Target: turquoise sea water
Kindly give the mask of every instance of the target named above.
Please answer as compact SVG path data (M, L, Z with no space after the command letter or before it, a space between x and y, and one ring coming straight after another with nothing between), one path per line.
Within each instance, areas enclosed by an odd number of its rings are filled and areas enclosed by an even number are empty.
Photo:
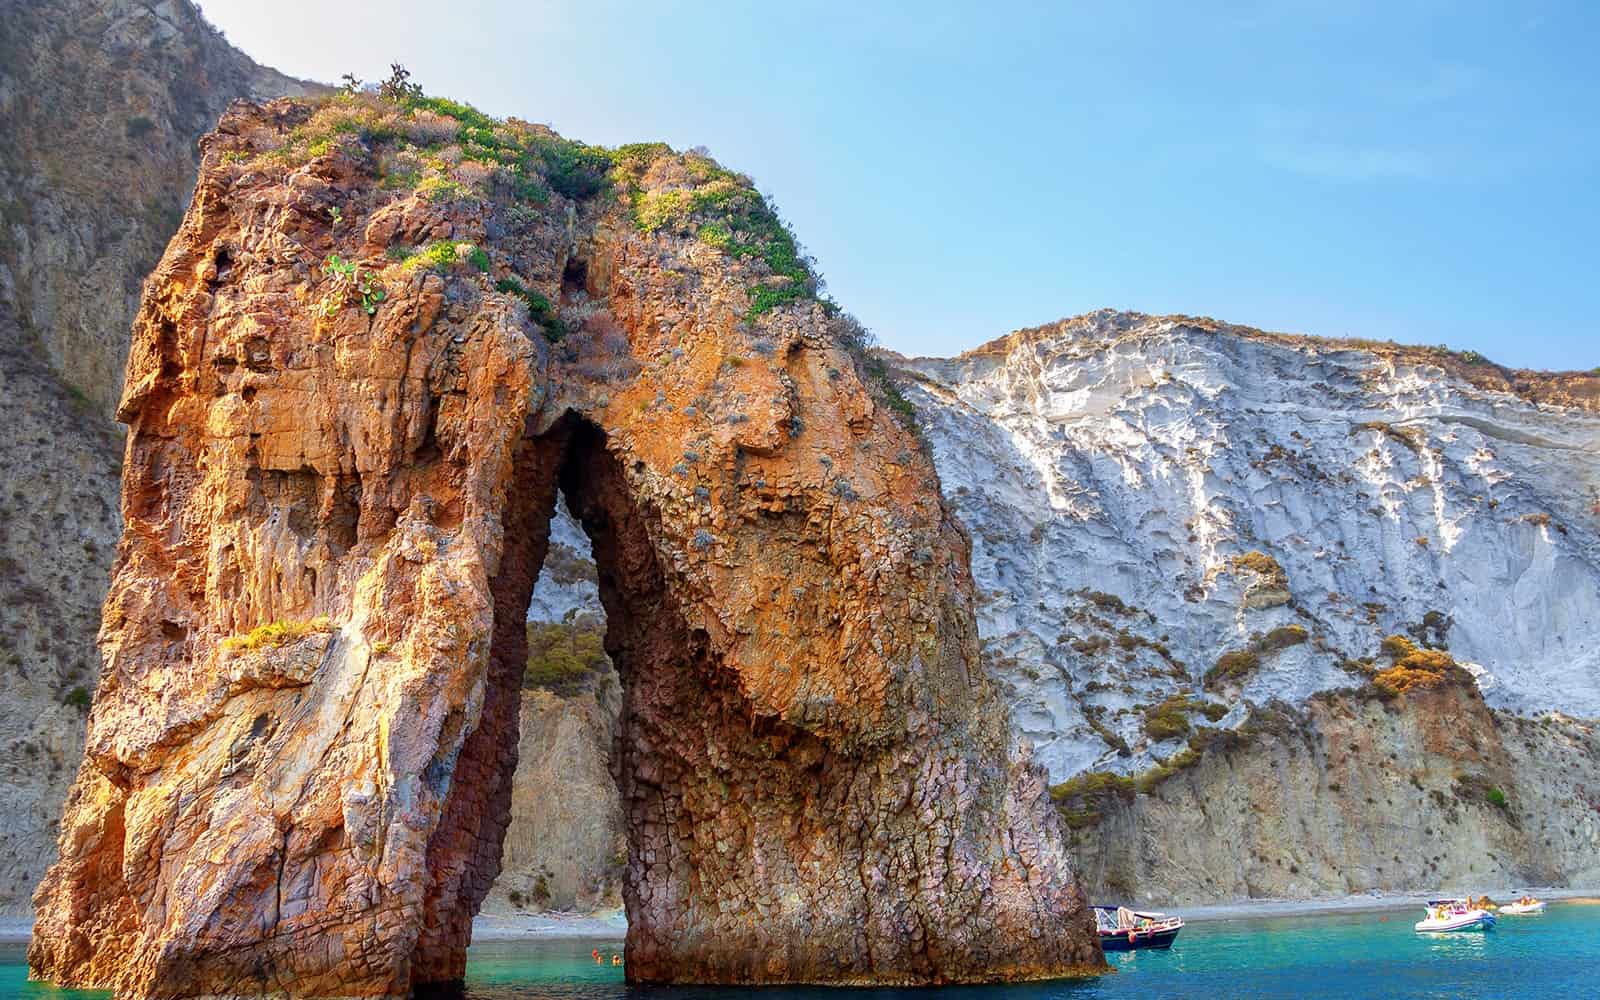
M1600 905L1554 902L1543 917L1503 918L1493 932L1419 937L1410 929L1421 910L1200 922L1186 927L1171 952L1141 952L1110 956L1116 973L1087 981L940 990L869 990L686 988L628 989L618 968L593 963L590 949L621 950L619 941L567 940L485 944L472 948L466 993L469 1000L703 1000L932 1000L1087 1000L1201 998L1206 1000L1288 998L1444 1000L1450 998L1600 997ZM105 994L73 993L27 983L21 946L0 946L0 1000L72 1000Z

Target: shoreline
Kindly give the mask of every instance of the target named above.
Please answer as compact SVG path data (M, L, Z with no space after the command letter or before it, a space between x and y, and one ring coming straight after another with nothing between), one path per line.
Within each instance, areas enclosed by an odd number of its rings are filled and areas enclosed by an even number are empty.
M626 934L627 924L624 912L620 909L589 914L546 913L532 914L481 914L473 920L473 944L513 941L572 938L591 938L621 941Z
M1274 917L1366 913L1422 907L1429 899L1450 894L1443 891L1436 895L1409 893L1365 893L1347 896L1304 899L1251 899L1186 907L1178 906L1164 910L1194 923ZM473 922L473 944L580 938L622 941L628 928L622 909L583 915L560 913L479 915ZM1527 893L1552 902L1589 898L1600 904L1600 889L1563 887L1519 887L1515 889L1474 890L1473 895L1487 895L1499 901ZM25 917L0 918L0 945L26 944L31 936L33 920Z
M1408 892L1363 893L1346 896L1303 899L1252 899L1187 907L1173 907L1167 911L1184 918L1186 922L1204 922L1272 917L1375 912L1424 907L1429 900L1452 896L1452 891L1442 890L1431 895ZM1493 900L1509 900L1526 893L1551 902L1600 896L1600 889L1520 886L1515 888L1485 889L1471 890L1473 896L1487 895Z

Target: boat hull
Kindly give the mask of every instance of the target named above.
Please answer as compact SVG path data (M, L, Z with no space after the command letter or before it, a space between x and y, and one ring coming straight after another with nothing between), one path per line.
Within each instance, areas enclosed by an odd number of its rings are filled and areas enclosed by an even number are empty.
M1429 920L1421 921L1414 925L1417 933L1440 933L1482 931L1492 929L1496 920L1492 915L1485 913L1478 913L1441 921Z
M1543 912L1546 904L1542 902L1529 905L1511 904L1500 907L1499 912L1503 915L1519 916L1524 915L1535 915Z
M1155 949L1163 950L1170 949L1175 939L1181 931L1181 927L1149 932L1133 932L1131 938L1128 932L1114 933L1101 933L1100 938L1103 950L1107 952Z

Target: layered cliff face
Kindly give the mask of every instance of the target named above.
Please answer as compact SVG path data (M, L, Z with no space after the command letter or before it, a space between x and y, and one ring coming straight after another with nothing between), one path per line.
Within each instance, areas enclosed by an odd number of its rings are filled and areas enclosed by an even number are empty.
M193 206L146 289L118 413L131 427L123 480L125 530L100 635L105 669L90 717L86 757L68 801L59 860L41 887L31 965L53 981L167 995L278 991L323 995L392 995L461 976L471 920L497 873L510 805L529 606L559 492L591 538L621 692L618 774L628 842L628 976L635 981L930 982L1054 976L1099 960L1041 773L1009 750L1004 702L979 665L965 542L941 501L931 464L873 387L812 287L792 240L741 177L656 145L600 152L522 122L496 123L463 106L413 96L235 106L208 140Z
M232 48L185 3L0 0L0 220L0 380L8 416L0 432L0 696L8 707L0 723L6 778L0 797L0 916L27 912L32 889L54 856L61 803L81 755L83 719L100 664L94 641L120 526L117 477L124 443L109 414L118 395L139 288L182 215L199 160L195 140L236 96L300 93L305 85L256 66Z
M1057 779L1093 767L1138 771L1174 750L1176 740L1151 739L1144 710L1184 690L1233 707L1221 724L1238 721L1241 700L1302 702L1318 690L1350 685L1349 662L1374 658L1383 637L1397 632L1445 648L1475 673L1490 705L1528 715L1554 709L1583 717L1600 717L1600 463L1600 376L1551 377L1549 393L1581 405L1541 403L1465 381L1430 351L1384 354L1332 342L1298 341L1167 318L1102 312L1008 338L953 360L909 360L899 364L932 446L944 488L971 534L985 648L1014 692L1015 722Z
M84 722L99 665L93 641L99 622L100 604L120 529L116 500L121 440L108 422L86 413L83 399L68 392L55 374L10 339L5 317L0 314L0 397L6 401L7 417L0 425L0 696L5 706L0 716L0 917L24 913L35 885L55 856L56 833L63 797L81 756Z
M627 838L615 774L621 705L621 682L603 646L605 616L589 541L564 504L558 504L550 523L550 544L529 605L529 653L521 697L518 761L500 873L484 911L501 914L545 910L589 912L620 907L622 881L627 869Z
M1592 879L1600 789L1586 720L1600 716L1600 376L1510 373L1468 354L1275 336L1206 321L1104 312L1013 335L955 359L894 359L935 455L945 494L971 533L985 658L1005 683L1018 738L1032 742L1060 791L1094 892L1194 902L1251 895L1297 896L1490 880L1564 882ZM1384 637L1396 634L1422 648L1445 651L1476 677L1475 691L1450 698L1371 700ZM1495 748L1480 761L1441 756L1425 736L1457 719ZM1523 738L1544 728L1577 758L1555 765ZM1449 850L1488 845L1498 860L1455 871ZM1473 807L1456 808L1460 788L1475 789ZM1492 787L1507 807L1482 807Z

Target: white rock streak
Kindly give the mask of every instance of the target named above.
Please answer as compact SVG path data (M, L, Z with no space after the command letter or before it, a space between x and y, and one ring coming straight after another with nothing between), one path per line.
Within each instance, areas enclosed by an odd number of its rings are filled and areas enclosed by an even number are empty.
M1166 319L1104 311L991 345L955 359L892 359L933 448L946 495L973 536L973 570L981 590L980 630L1011 695L1014 724L1058 782L1091 766L1135 771L1177 750L1178 741L1151 746L1135 708L1187 690L1234 708L1221 724L1243 717L1234 702L1301 701L1319 690L1356 683L1340 661L1374 656L1382 636L1420 626L1431 611L1449 622L1445 645L1476 674L1489 704L1527 714L1553 709L1588 718L1600 715L1600 416L1474 388L1429 365L1392 364L1369 352L1211 332ZM1312 641L1268 655L1240 692L1204 694L1200 681L1221 653L1288 623L1305 627ZM1284 569L1294 599L1288 604L1250 609L1241 599L1250 579L1231 562L1251 550L1269 554Z

